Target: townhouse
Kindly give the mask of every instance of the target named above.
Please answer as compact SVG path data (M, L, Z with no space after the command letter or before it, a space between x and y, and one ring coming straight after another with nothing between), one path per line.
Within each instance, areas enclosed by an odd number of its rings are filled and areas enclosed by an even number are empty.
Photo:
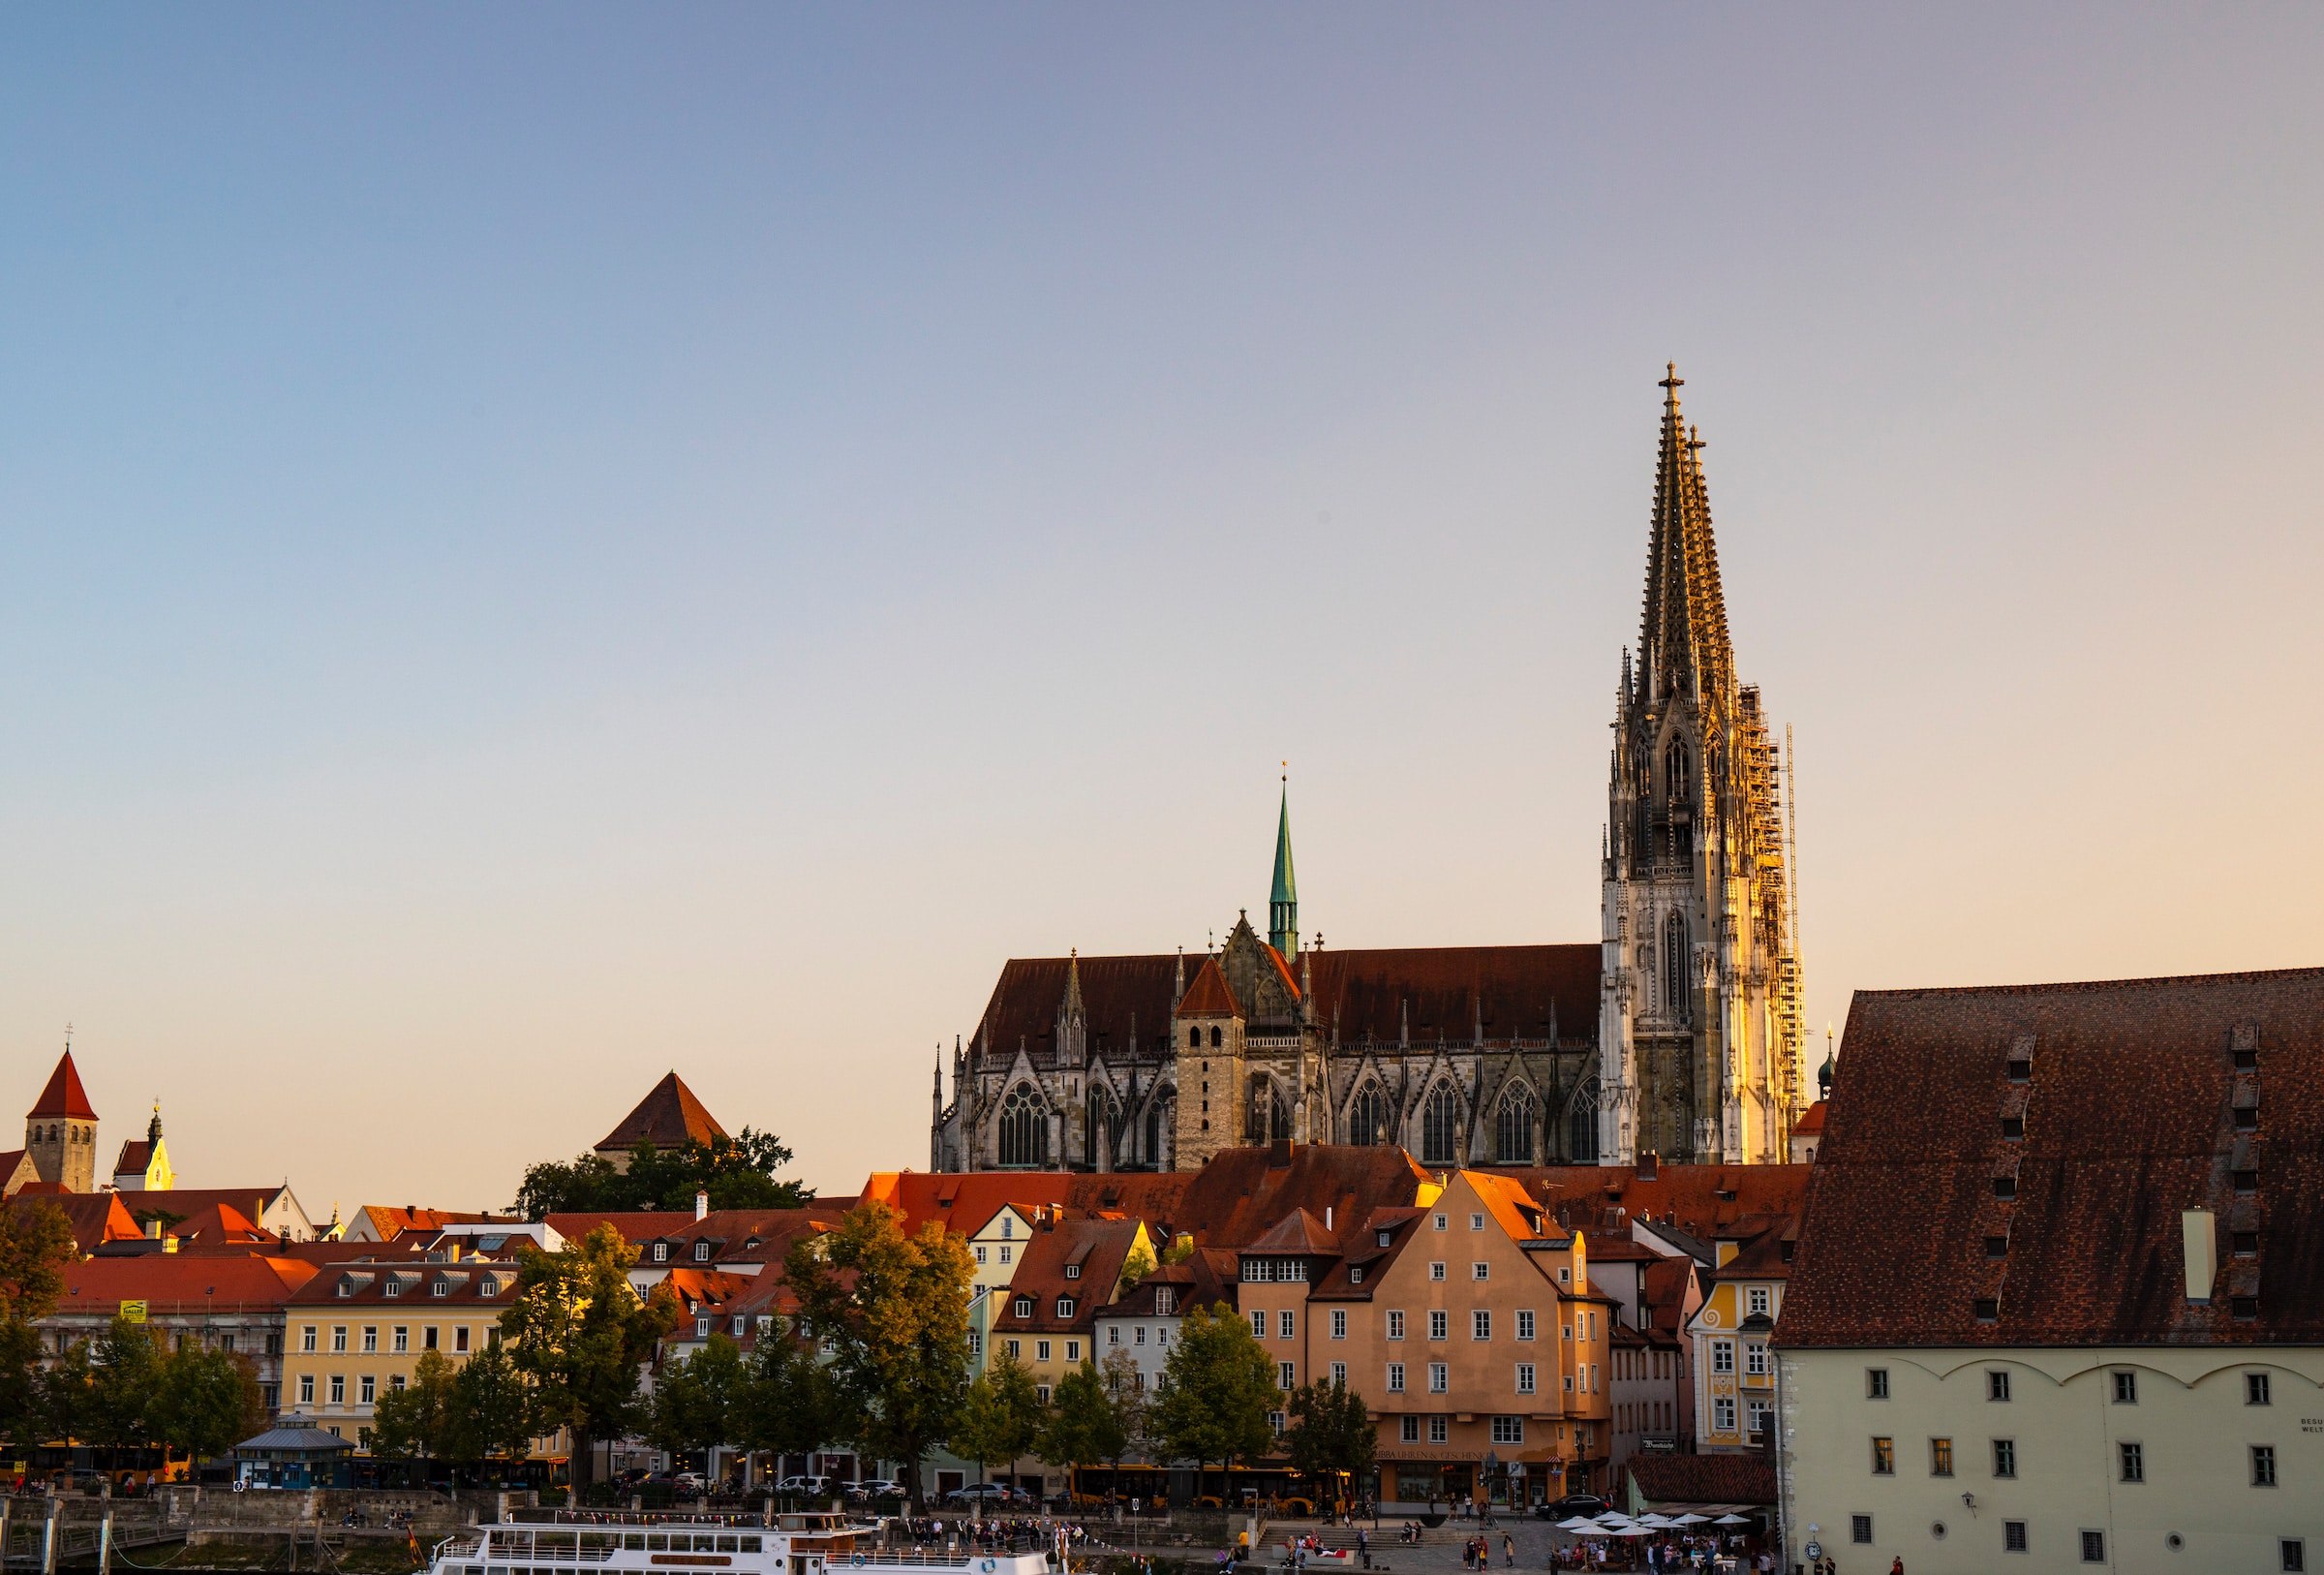
M279 1256L244 1255L199 1256L155 1252L87 1258L67 1266L56 1310L37 1324L46 1346L57 1350L101 1337L118 1313L143 1325L174 1348L192 1344L236 1355L248 1364L268 1412L279 1409L283 1391L283 1349L287 1302L316 1274L313 1265Z
M1699 1450L1715 1453L1764 1448L1776 1400L1775 1372L1770 1343L1782 1308L1798 1232L1797 1221L1787 1218L1755 1222L1715 1242L1716 1265L1702 1299L1686 1327L1696 1374L1694 1430Z
M1058 1380L1085 1361L1097 1361L1096 1327L1100 1311L1114 1301L1124 1262L1136 1251L1154 1251L1144 1221L1123 1219L1070 1217L1061 1208L1045 1209L1016 1263L1005 1300L993 1318L991 1343L1028 1369L1045 1402Z

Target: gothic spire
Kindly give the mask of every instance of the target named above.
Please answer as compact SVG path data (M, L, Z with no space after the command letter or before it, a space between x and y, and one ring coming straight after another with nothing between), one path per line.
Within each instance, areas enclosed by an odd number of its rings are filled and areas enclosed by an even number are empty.
M1650 702L1666 692L1695 692L1722 700L1733 687L1733 665L1707 496L1699 456L1702 441L1682 419L1677 390L1683 385L1672 363L1661 385L1666 390L1657 470L1637 672L1640 697Z
M1284 772L1270 900L1270 944L1288 957L1299 949L1298 904L1288 815L1287 764Z

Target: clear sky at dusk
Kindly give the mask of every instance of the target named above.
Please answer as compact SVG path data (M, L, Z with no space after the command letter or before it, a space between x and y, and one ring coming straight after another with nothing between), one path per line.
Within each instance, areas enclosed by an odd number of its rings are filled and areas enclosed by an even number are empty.
M108 1161L158 1094L186 1185L290 1178L305 1204L505 1205L523 1162L586 1147L672 1065L726 1123L776 1129L827 1191L926 1158L932 1055L972 1026L1005 956L1200 946L1266 899L1279 759L1289 758L1303 927L1338 946L1595 940L1612 694L1637 622L1663 362L1700 424L1739 669L1797 735L1804 949L1818 1039L1857 989L2324 964L2319 704L2324 324L2324 11L2314 7L866 7L10 8L0 26L0 1043L29 1105L71 1020Z

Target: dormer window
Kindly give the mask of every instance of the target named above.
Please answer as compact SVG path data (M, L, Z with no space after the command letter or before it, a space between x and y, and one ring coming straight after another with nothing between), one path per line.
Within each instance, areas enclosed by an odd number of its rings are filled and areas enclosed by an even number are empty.
M665 1242L655 1242L653 1251L654 1262L666 1262L669 1254L669 1244Z
M399 1297L402 1289L402 1283L400 1280L390 1277L382 1286L382 1294L387 1297Z
M1155 1312L1158 1316L1172 1315L1175 1309L1175 1295L1172 1287L1157 1287L1155 1294Z
M1392 1234L1391 1230L1381 1229L1376 1232L1376 1247L1387 1248L1391 1244Z
M706 1240L698 1240L694 1245L693 1258L697 1262L709 1262L711 1255L711 1244Z
M1362 1283L1364 1273L1362 1265L1350 1265L1349 1270L1349 1280L1351 1283Z
M2003 1116L2001 1121L2002 1135L2004 1139L2011 1140L2023 1139L2024 1133L2024 1119L2019 1116Z
M2031 1058L2013 1057L2006 1064L2006 1074L2009 1082L2016 1084L2024 1084L2030 1082L2031 1074Z
M449 1282L445 1279L440 1277L433 1282L432 1291L433 1295L440 1297L445 1296L450 1288Z
M707 1315L699 1315L695 1321L696 1339L706 1340L711 1333L712 1319Z
M1069 1280L1075 1280L1081 1278L1081 1264L1067 1264L1064 1270L1064 1277Z
M1027 1296L1019 1296L1013 1300L1013 1315L1020 1318L1026 1318L1033 1315L1034 1308L1033 1298Z
M1068 1319L1074 1315L1076 1305L1075 1298L1060 1296L1055 1300L1055 1315L1061 1319Z

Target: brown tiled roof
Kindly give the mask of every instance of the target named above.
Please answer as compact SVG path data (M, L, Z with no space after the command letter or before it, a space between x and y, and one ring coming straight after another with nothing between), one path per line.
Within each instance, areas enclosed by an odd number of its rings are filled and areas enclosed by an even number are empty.
M1276 1147L1239 1147L1221 1152L1195 1173L1166 1222L1172 1233L1190 1233L1201 1246L1239 1249L1249 1246L1297 1208L1321 1220L1330 1212L1330 1229L1344 1234L1376 1209L1411 1207L1420 1186L1432 1179L1401 1148L1290 1144Z
M98 1118L84 1091L69 1049L62 1056L41 1095L27 1114L27 1119L55 1117L95 1122Z
M1626 1466L1643 1499L1658 1505L1702 1504L1739 1504L1771 1505L1776 1501L1776 1479L1772 1459L1765 1454L1635 1454Z
M485 1213L444 1211L415 1206L390 1206L365 1205L358 1212L367 1218L378 1239L386 1242L407 1231L440 1231L443 1226L458 1223L487 1223L514 1218Z
M1099 1308L1112 1300L1121 1268L1140 1227L1135 1220L1069 1218L1036 1230L1022 1251L1013 1281L1000 1301L993 1325L996 1334L1076 1332L1088 1330ZM1076 1306L1070 1317L1058 1318L1055 1307L1059 1296L1072 1298ZM1015 1310L1020 1297L1031 1297L1030 1314L1020 1317ZM1069 1279L1068 1268L1080 1271Z
M1777 1341L1787 1346L2001 1346L2324 1343L2324 969L2010 988L1861 992L1854 998ZM2186 1299L2181 1210L2210 1209L2219 1237L2218 1272L2208 1306ZM2003 1136L2003 1115L2022 1117L2023 1137ZM2251 1130L2238 1130L2236 1111L2255 1107ZM2236 1234L2245 1233L2252 1254L2233 1255ZM1997 1178L2011 1176L2015 1197L2001 1196ZM2005 1245L1989 1262L1988 1238Z
M1599 1006L1601 946L1589 944L1311 950L1283 963L1286 979L1310 972L1318 1023L1347 1043L1396 1042L1408 1025L1415 1042L1468 1041L1481 1019L1488 1038L1544 1038L1554 1021L1559 1037L1569 1041L1594 1039ZM1183 965L1190 989L1203 962L1167 954L1077 958L1092 1052L1118 1051L1128 1045L1133 1016L1143 1055L1168 1053L1174 990ZM1023 1043L1040 1061L1053 1054L1057 1012L1073 957L1012 959L1004 965L974 1035L975 1044L1005 1060Z
M123 1195L137 1213L160 1212L189 1220L219 1204L229 1206L252 1221L261 1220L267 1207L286 1189L281 1183L267 1186L133 1191Z
M704 1142L728 1135L673 1069L596 1146L598 1152L627 1151L640 1142L652 1142L658 1151L684 1149L688 1142Z
M1318 1220L1302 1208L1294 1208L1275 1224L1243 1249L1246 1253L1262 1254L1278 1253L1290 1255L1335 1255L1339 1250L1337 1232L1327 1231Z
M146 1301L150 1316L278 1307L316 1274L314 1266L290 1258L260 1255L204 1257L150 1252L135 1256L101 1256L68 1267L58 1313L110 1315L122 1301Z
M387 1304L437 1307L466 1304L505 1305L514 1300L519 1266L508 1260L466 1258L456 1262L353 1260L327 1264L287 1299L292 1306ZM440 1278L447 1283L446 1294L436 1296L433 1286ZM386 1293L391 1281L400 1287L397 1296Z
M1591 1231L1627 1231L1632 1220L1667 1220L1706 1242L1756 1216L1796 1214L1804 1195L1811 1165L1687 1165L1660 1164L1648 1175L1638 1166L1576 1165L1497 1170L1499 1174L1517 1177L1564 1224Z
M145 1138L124 1142L113 1169L113 1175L132 1174L142 1175L150 1164L152 1157L152 1143Z
M610 1224L624 1240L633 1246L673 1235L695 1224L695 1218L690 1210L677 1211L618 1212L587 1211L547 1213L541 1220L568 1240L585 1239L598 1224Z
M76 1193L51 1190L47 1185L36 1183L21 1189L10 1199L9 1206L21 1212L45 1205L65 1216L80 1254L87 1255L103 1243L135 1239L142 1233L135 1220L123 1207L118 1192Z
M1227 981L1217 956L1213 955L1206 958L1177 1006L1179 1014L1187 1016L1240 1016L1242 1010Z
M1813 1137L1821 1134L1825 1127L1827 1112L1826 1100L1818 1099L1805 1109L1793 1126L1792 1132L1793 1137Z
M19 1169L26 1170L26 1181L34 1180L36 1175L26 1163L25 1150L0 1152L0 1189L5 1189L5 1195L15 1195L10 1184L15 1180Z

